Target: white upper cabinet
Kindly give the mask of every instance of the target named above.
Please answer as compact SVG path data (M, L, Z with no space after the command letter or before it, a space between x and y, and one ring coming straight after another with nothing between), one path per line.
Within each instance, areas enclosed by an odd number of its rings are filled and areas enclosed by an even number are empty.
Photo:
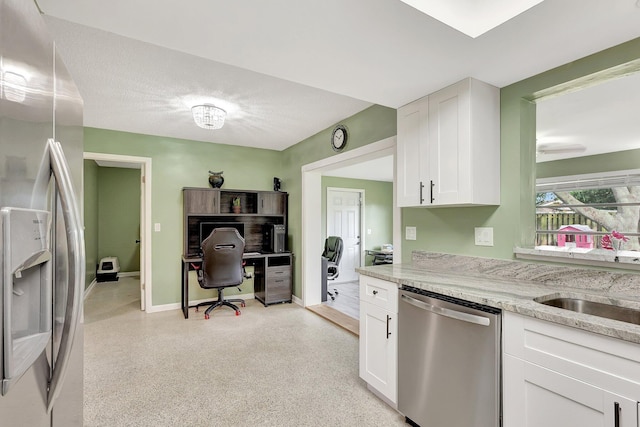
M398 109L397 167L398 185L398 206L453 206L496 205L500 204L500 106L499 89L474 79L469 78L420 99Z
M421 188L428 177L426 173L428 166L427 162L428 114L428 96L397 109L397 116L397 190L398 206L418 206L424 198L424 188Z

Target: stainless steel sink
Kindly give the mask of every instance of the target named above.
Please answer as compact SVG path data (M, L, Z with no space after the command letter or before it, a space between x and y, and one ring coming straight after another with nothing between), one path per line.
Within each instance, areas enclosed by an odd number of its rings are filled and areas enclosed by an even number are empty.
M640 310L631 308L617 306L605 303L589 301L584 299L568 297L560 297L549 299L542 298L535 298L535 301L546 305L560 308L576 312L588 314L629 323L640 325Z

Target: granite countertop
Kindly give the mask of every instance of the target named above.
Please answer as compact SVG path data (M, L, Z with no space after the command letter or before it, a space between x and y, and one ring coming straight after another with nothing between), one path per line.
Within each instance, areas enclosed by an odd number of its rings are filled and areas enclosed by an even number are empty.
M533 298L578 297L592 301L640 309L640 274L625 273L506 260L501 260L416 251L413 255L412 264L391 264L359 268L358 272L365 275L442 294L494 307L532 317L640 344L640 325L633 324L548 306L536 302Z

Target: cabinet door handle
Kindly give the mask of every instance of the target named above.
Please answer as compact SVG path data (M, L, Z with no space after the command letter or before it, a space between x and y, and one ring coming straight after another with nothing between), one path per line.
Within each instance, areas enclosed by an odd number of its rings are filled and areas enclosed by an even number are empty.
M386 327L386 338L389 339L389 337L391 334L391 332L389 330L389 326L391 318L388 314L387 316Z
M377 295L378 291L377 290L373 290L372 293L374 296Z
M620 427L620 414L621 408L619 402L614 402L614 427Z
M433 203L435 199L434 199L433 195L434 183L432 179L430 182L430 195L431 203Z
M423 190L424 186L421 180L420 182L420 186L419 190L420 196L420 204L423 204L424 200L423 195Z

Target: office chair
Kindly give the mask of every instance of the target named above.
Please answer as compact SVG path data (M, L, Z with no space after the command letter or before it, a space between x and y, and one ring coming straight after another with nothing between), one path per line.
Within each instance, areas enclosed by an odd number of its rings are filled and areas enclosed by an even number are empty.
M326 272L328 280L335 280L339 275L339 264L341 259L343 248L343 242L341 238L337 236L329 236L326 240L322 256L328 260L327 265L327 270ZM333 293L327 290L327 293L333 301L338 293L336 289L334 289Z
M230 228L216 228L201 244L203 262L202 267L198 272L198 282L203 289L218 289L218 299L205 312L205 319L209 319L212 310L220 306L227 306L235 310L236 316L240 315L240 311L234 302L240 303L243 308L246 302L241 299L223 299L223 289L227 287L239 286L245 277L250 277L244 272L243 261L243 254L245 242L236 229ZM196 305L196 310L201 306L211 304L207 302Z

